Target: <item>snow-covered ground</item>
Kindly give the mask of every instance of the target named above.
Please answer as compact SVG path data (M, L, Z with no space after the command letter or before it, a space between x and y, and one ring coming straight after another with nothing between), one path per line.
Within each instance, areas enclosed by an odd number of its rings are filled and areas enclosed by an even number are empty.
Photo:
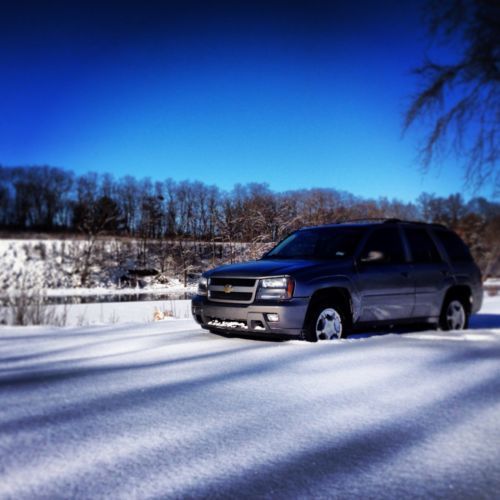
M486 297L483 313L474 317L469 332L425 332L368 336L325 344L311 344L298 341L268 342L217 336L199 329L191 319L78 327L0 327L0 498L248 498L498 498L500 487L500 297Z
M154 301L120 302L79 304L48 306L60 318L64 317L64 323L68 326L77 326L111 324L134 322L142 322L146 323L165 318L182 319L186 319L191 318L191 300L152 300Z
M104 286L81 288L75 287L71 288L45 289L46 297L97 297L110 295L115 296L125 295L129 296L152 295L163 295L167 294L173 296L196 292L197 285L192 283L185 287L177 278L172 278L169 283L164 285L156 284L148 285L142 288L134 287L125 287L121 288L113 287L102 287Z

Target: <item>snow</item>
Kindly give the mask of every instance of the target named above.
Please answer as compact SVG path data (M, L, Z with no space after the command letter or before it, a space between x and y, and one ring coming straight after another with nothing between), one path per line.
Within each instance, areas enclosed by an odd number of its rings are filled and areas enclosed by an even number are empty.
M218 336L202 330L190 319L147 322L137 315L136 322L72 327L0 327L0 498L250 498L402 498L498 498L500 482L500 297L486 297L482 313L472 318L469 332L424 331L397 335L363 335L352 339L313 344L298 341L268 342Z
M84 288L72 287L53 289L46 289L46 295L49 297L90 297L111 295L115 296L124 295L134 296L159 294L180 295L187 293L195 293L197 287L194 285L183 286L178 279L171 278L170 282L164 285L156 284L151 284L142 288L134 287L127 287L117 288L100 286L98 287L90 287Z
M248 328L247 324L245 322L237 321L223 321L215 319L213 320L208 322L208 325L211 326L222 328L234 329L247 330Z
M77 326L111 324L126 323L146 323L154 321L162 315L162 319L186 319L191 318L191 300L156 300L154 301L124 302L96 303L49 306L59 318L64 314L66 326Z
M489 278L485 281L485 285L496 285L500 286L500 278Z
M73 326L82 326L127 323L145 323L155 321L159 319L186 319L191 317L191 300L152 300L151 301L121 302L77 304L57 305L46 306L46 314L55 320L56 325ZM11 311L7 308L0 307L0 320L4 317L7 324L11 324Z

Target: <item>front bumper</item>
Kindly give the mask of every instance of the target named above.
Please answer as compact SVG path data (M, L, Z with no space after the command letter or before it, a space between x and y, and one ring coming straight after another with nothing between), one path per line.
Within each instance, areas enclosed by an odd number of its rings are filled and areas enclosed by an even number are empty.
M277 302L261 302L248 305L242 304L226 304L211 302L204 296L196 295L192 300L192 313L194 318L203 328L216 331L229 332L236 332L262 335L284 335L299 338L302 334L302 330L308 304L308 299L295 298L290 300ZM269 321L267 314L278 314L280 321Z

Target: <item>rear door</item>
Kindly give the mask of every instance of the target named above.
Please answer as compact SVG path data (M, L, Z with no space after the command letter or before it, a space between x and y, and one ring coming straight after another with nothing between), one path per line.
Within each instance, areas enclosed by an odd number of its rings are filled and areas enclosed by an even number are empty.
M384 226L375 228L367 238L357 258L357 287L359 291L361 302L361 312L359 321L387 321L411 317L413 311L415 290L405 249L398 226Z
M421 318L438 317L440 313L441 304L446 291L453 281L449 266L442 258L435 244L426 227L406 226L403 230L410 252L412 270L411 273L414 279L415 285L415 304L412 316L416 318Z

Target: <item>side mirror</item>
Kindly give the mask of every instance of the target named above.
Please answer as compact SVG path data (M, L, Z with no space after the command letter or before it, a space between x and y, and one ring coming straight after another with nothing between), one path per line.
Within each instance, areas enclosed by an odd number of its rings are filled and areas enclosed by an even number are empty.
M380 251L370 251L368 254L360 259L360 262L364 264L378 263L382 262L386 260L384 253Z

